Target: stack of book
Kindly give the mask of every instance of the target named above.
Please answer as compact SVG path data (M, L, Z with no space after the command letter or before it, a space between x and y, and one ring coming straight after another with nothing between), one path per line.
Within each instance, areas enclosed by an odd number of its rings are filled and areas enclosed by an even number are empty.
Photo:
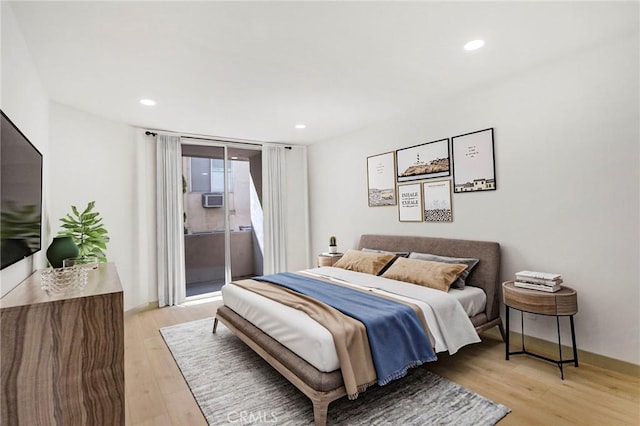
M561 289L561 284L563 281L561 275L557 274L531 271L521 271L516 274L516 279L513 286L524 288L548 292L555 292Z

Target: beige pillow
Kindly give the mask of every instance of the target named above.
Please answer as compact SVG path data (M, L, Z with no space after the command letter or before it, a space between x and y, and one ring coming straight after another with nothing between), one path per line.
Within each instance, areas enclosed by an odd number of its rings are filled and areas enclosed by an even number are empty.
M382 275L383 277L415 284L447 292L450 286L467 267L467 265L459 264L453 264L414 259L398 258Z
M395 254L376 253L364 252L356 250L348 250L333 266L344 269L376 275L378 275L385 266L395 259Z

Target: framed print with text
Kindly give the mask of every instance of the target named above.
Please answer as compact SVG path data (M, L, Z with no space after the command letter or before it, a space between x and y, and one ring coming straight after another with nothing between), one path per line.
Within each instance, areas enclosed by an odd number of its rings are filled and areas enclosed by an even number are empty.
M370 207L383 206L391 206L396 205L395 159L394 152L390 152L367 157L368 203Z
M424 220L427 222L453 222L451 196L451 180L444 180L440 181L423 182L424 208Z
M412 184L398 185L398 200L399 220L402 222L421 222L423 219L423 209L421 185L418 183Z
M496 190L494 147L493 128L487 129L453 137L452 140L452 149L454 169L453 177L455 193L471 192Z
M450 176L450 167L449 138L436 141L430 142L419 145L401 149L396 151L397 182L401 182L447 176Z

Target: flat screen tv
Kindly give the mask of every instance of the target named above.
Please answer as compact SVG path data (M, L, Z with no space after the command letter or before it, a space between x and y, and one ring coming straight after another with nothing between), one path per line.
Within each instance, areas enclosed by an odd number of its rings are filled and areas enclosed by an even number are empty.
M1 110L0 133L0 195L1 199L0 210L0 256L1 270L34 253L41 249L42 175L43 156L27 138Z

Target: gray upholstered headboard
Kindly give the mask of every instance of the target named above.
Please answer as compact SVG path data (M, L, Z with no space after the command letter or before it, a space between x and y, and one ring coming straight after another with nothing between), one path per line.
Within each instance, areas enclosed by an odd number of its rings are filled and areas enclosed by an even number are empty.
M475 258L480 260L467 279L465 284L483 289L487 295L486 314L488 322L499 317L500 244L494 242L411 236L363 234L360 238L358 249L366 248L402 252L415 252L428 253L445 256Z

